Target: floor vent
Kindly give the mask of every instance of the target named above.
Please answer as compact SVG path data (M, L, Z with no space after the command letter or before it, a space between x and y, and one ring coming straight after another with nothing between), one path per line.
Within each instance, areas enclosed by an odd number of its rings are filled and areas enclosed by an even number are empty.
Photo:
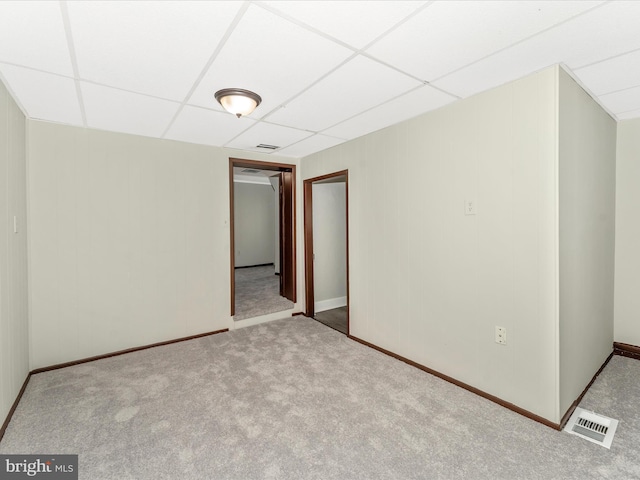
M581 437L593 443L603 446L609 450L618 425L618 420L612 419L578 407L573 413L569 421L565 427L564 431Z
M280 148L279 146L265 144L261 144L257 145L257 147L258 148L273 150Z

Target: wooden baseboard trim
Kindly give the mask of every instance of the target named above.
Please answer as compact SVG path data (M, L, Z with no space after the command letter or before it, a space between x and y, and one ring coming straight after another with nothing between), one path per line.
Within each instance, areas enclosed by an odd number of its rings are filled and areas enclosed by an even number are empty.
M306 314L303 312L295 312L291 314L293 315L291 316L302 316Z
M640 360L640 347L638 346L623 343L613 342L614 354Z
M433 375L491 401L499 405L556 430L561 430L560 425L531 412L483 391L470 385L464 383L430 368L413 361L387 350L348 334L348 338L399 360L421 370Z
M13 415L25 391L31 377L31 373L29 373L26 378L23 384L21 389L18 394L15 401L10 409L4 422L0 428L0 442L3 437Z
M589 389L593 384L596 379L604 369L614 355L613 351L607 358L588 384L583 391L578 397L572 404L562 418L560 424L560 429L563 429L573 413Z
M274 266L275 269L274 263L264 263L262 264L251 265L243 266L234 266L234 269L242 269L259 267L268 266ZM278 275L278 273L275 274Z
M157 347L195 339L213 335L221 333L228 332L228 328L219 330L190 336L156 343L139 347L135 347L110 353L95 356L73 361L36 369L30 372L30 374L36 374L59 369L108 358Z

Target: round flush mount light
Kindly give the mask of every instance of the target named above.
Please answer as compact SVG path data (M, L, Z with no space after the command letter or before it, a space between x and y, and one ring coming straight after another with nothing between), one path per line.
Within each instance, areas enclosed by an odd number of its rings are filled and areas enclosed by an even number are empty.
M250 114L261 102L261 97L255 93L248 90L233 88L219 90L215 94L215 98L222 106L226 110L240 118L241 116Z

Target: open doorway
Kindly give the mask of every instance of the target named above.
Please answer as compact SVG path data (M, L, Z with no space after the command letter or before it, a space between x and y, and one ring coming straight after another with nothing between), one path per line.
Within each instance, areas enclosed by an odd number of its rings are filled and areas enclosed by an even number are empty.
M294 200L295 196L295 165L253 161L232 158L229 163L230 201L231 314L237 321L291 309L296 301L295 222Z
M306 307L306 315L328 326L349 335L349 292L348 269L348 170L304 180L304 216Z

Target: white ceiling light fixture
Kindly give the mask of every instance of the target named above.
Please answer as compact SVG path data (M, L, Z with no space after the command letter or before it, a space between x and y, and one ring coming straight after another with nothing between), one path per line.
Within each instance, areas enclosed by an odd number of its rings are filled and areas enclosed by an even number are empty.
M215 98L222 106L226 110L235 115L239 118L244 115L247 115L253 112L255 108L261 104L261 97L257 94L248 90L233 88L219 90L215 94Z

